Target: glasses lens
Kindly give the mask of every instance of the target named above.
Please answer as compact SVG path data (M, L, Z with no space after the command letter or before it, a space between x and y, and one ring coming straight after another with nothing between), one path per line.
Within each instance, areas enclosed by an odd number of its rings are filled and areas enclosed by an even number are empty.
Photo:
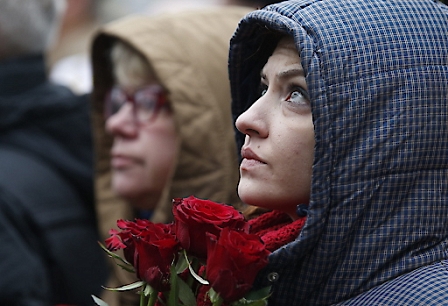
M163 105L164 101L164 94L163 89L159 86L151 86L140 90L136 92L134 96L137 115L138 119L142 121L146 121L151 119L162 105Z
M141 118L140 114L141 115L145 117L151 117L151 116L155 109L157 105L157 96L152 92L148 90L141 90L137 92L136 92L134 97L136 105L137 115L138 113Z
M119 88L118 87L114 87L110 92L106 100L106 116L107 118L117 113L120 109L126 102L127 98L126 99L126 94Z
M118 112L122 106L128 102L132 103L134 110L134 114L137 120L142 123L146 121L150 121L155 115L158 110L165 105L165 92L161 86L153 85L141 89L135 92L133 96L128 96L120 87L113 87L106 99L106 107L105 111L106 119Z

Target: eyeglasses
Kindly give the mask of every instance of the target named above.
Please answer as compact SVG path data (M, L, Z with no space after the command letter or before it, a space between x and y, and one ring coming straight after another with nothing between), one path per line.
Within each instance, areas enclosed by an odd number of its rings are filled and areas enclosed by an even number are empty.
M132 105L134 119L136 123L147 123L151 122L162 107L168 106L166 96L166 92L161 85L149 85L151 86L144 87L138 90L132 95L128 95L124 90L117 86L112 87L105 100L105 115L106 119L117 113L121 108L121 107L127 103L131 103Z

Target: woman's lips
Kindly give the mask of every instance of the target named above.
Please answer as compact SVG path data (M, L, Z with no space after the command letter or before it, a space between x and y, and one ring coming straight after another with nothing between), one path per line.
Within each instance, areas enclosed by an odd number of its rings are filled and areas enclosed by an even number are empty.
M122 169L126 168L130 166L134 163L134 161L131 157L120 155L116 155L111 157L111 164L112 168L117 169Z
M240 166L241 169L244 170L254 167L267 164L262 160L262 159L249 148L244 146L241 150L241 155L243 159Z
M266 164L258 160L254 159L248 159L244 158L241 163L240 165L240 169L243 170L247 170L251 168L256 167L261 165L265 165Z

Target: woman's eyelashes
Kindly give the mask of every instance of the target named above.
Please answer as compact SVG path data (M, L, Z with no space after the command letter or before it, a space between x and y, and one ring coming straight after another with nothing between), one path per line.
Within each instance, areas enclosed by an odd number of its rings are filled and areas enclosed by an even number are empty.
M300 86L294 85L292 85L288 87L288 88L285 95L286 96L285 101L292 103L297 104L309 103L309 98L308 93L305 89ZM265 95L268 90L268 86L265 84L261 83L258 90L258 96L261 97Z
M309 103L309 97L307 91L301 87L297 86L293 86L289 91L289 93L286 99L285 100L292 103L297 104Z

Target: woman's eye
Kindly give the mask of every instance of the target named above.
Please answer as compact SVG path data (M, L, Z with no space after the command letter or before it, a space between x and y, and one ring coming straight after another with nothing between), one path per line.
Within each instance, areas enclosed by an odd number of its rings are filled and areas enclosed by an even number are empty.
M295 89L291 91L291 92L286 99L286 101L298 104L310 101L306 92L306 91L300 88L301 89Z

